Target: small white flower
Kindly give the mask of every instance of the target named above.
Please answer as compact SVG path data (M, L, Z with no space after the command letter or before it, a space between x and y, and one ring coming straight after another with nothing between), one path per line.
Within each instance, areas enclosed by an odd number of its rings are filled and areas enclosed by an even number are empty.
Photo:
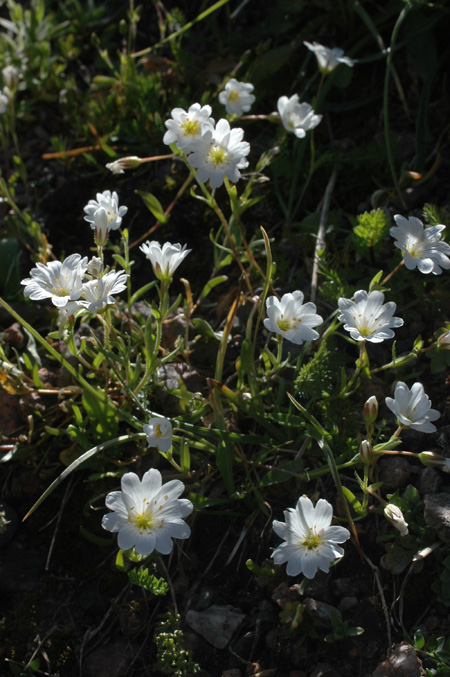
M102 247L106 245L108 241L109 235L109 229L108 218L106 210L102 206L95 211L94 216L94 223L90 225L94 231L94 239L95 243L98 247Z
M401 536L405 536L408 535L408 525L400 508L393 504L388 504L384 509L384 513L389 522L399 531Z
M235 184L241 177L240 170L246 168L249 163L245 158L250 151L250 143L242 141L244 132L241 128L231 129L227 119L219 119L215 130L207 129L195 147L188 159L191 166L197 169L196 178L201 184L209 180L212 189L217 188L223 184L225 176Z
M312 328L319 325L323 322L323 318L316 313L316 307L314 303L310 302L303 304L304 294L300 291L296 291L284 294L280 301L274 296L268 297L266 301L266 308L268 317L264 321L264 325L267 330L281 335L288 340L299 345L306 341L317 339L320 335Z
M6 112L9 102L9 97L2 91L0 91L0 114L2 114Z
M441 240L441 232L446 229L444 225L438 225L425 228L421 220L415 217L406 218L400 215L394 215L396 225L390 229L390 233L395 240L395 246L402 251L406 268L412 270L417 267L424 274L432 273L436 275L441 273L443 269L450 269L450 260L448 256L450 252L450 245Z
M89 262L87 268L86 272L96 278L100 278L103 273L104 269L104 265L102 259L98 257L93 256Z
M337 544L345 542L351 535L346 528L338 526L331 526L332 516L332 505L324 499L319 499L314 507L311 500L304 496L300 496L295 509L290 508L284 512L286 523L273 520L273 530L285 541L272 554L275 564L281 564L287 562L287 575L295 576L301 573L307 578L312 579L319 569L328 573L330 563L344 555L344 550Z
M241 116L243 112L248 112L255 100L255 96L251 93L254 89L253 85L249 83L240 82L233 78L232 78L226 83L224 91L220 92L219 97L219 102L225 106L227 114Z
M355 61L348 57L345 57L342 49L338 48L328 48L316 42L311 43L304 41L304 45L315 54L318 64L319 69L322 73L327 74L331 73L338 65L342 63L350 67L354 66Z
M165 124L168 130L163 137L163 142L168 145L175 143L179 149L189 152L201 137L204 129L214 129L214 119L210 117L212 108L208 105L202 106L198 103L193 103L187 112L181 108L176 108L171 111L172 119L167 120Z
M88 257L81 258L81 254L72 254L62 262L58 261L52 261L45 265L39 262L36 265L38 266L30 271L31 277L21 281L21 284L25 285L24 296L34 300L41 300L49 297L57 308L63 308L67 305L69 301L74 301L80 298L82 291L82 279L87 267Z
M428 396L425 394L423 385L418 382L414 383L410 390L404 382L398 381L395 388L394 394L394 398L386 397L386 404L396 417L398 424L404 428L411 428L415 430L427 433L436 432L436 427L430 422L436 420L441 416L438 411L431 408L431 402Z
M306 132L314 128L320 123L322 116L315 114L310 104L306 103L299 103L299 95L295 94L289 98L285 96L278 98L277 107L283 125L288 132L292 132L298 138L305 138Z
M102 527L109 531L118 533L118 547L126 551L134 546L139 554L147 556L155 550L162 554L169 554L173 546L172 538L185 539L190 536L190 528L183 520L193 511L192 503L187 499L178 499L185 487L180 480L172 480L163 485L161 474L157 469L151 469L144 474L142 482L134 472L125 473L121 480L121 491L110 492L106 497L105 505L114 512L103 516Z
M361 290L355 293L353 299L339 298L338 303L341 314L338 318L340 322L345 322L344 329L348 331L353 339L359 341L365 340L376 343L381 342L394 336L392 329L402 326L404 322L400 317L392 317L397 307L394 302L383 303L385 295L379 291L368 292Z
M111 191L106 190L101 193L96 193L96 200L89 200L88 204L84 207L85 214L84 219L91 224L91 228L95 230L95 213L99 208L103 208L105 210L107 219L108 230L117 230L121 225L123 216L127 213L128 209L126 206L119 207L119 202L117 193L114 191L111 195Z
M87 308L89 312L96 313L105 307L116 302L114 295L126 290L128 274L118 271L111 271L98 279L94 279L84 283L78 304L83 307Z
M106 164L106 168L110 170L114 174L123 174L126 169L133 169L137 167L142 163L142 159L136 156L126 156L128 157L121 158L115 161Z
M164 418L154 417L149 420L148 423L143 426L143 430L146 435L148 444L151 447L158 447L159 451L166 453L172 445L172 424L168 419Z
M147 242L140 246L141 250L151 262L155 276L163 282L168 282L172 277L177 267L181 264L184 259L192 250L186 249L186 245L166 243L161 247L160 243L156 241Z

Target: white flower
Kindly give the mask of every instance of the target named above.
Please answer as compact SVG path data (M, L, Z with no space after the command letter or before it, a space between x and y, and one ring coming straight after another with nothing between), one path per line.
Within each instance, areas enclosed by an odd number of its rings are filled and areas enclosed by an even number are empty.
M87 268L86 272L96 278L100 278L103 273L104 269L104 265L102 259L98 257L93 256L89 262Z
M126 156L128 157L121 158L115 161L106 164L106 168L110 170L114 174L123 174L126 169L133 169L137 167L142 163L142 159L136 156Z
M254 88L253 84L240 82L233 78L232 78L226 83L224 91L220 92L219 97L219 102L224 105L225 105L227 114L240 116L244 112L248 112L255 100L255 96L251 93Z
M264 325L267 330L281 335L288 340L296 344L301 344L305 341L317 339L320 335L312 328L319 325L323 322L323 318L316 313L316 307L314 303L310 302L303 304L304 294L300 291L295 291L292 293L285 293L279 301L275 296L268 297L266 301L266 308L268 317L264 321Z
M338 303L341 314L338 318L340 322L345 322L344 329L348 331L353 339L359 341L365 340L376 343L382 342L383 340L393 338L394 334L392 328L403 326L404 320L398 317L392 317L397 307L393 301L383 304L384 294L379 291L368 292L361 290L355 293L353 299L339 298Z
M181 264L184 259L192 250L186 249L186 245L176 244L172 244L168 242L164 243L162 247L157 241L147 242L140 246L141 250L151 262L155 276L163 282L168 282L172 277L177 267Z
M157 469L151 469L144 474L142 480L133 472L126 473L121 480L121 491L115 491L108 494L105 501L107 507L115 512L103 516L102 527L109 531L118 533L118 547L126 551L134 546L139 554L147 556L155 550L163 554L169 554L173 546L172 538L185 539L190 536L190 527L182 520L193 511L192 503L187 499L178 499L185 487L180 480L172 480L163 485L161 474Z
M0 91L0 114L2 114L6 112L9 102L9 97L2 91Z
M320 498L314 508L311 499L301 495L295 508L290 508L284 512L286 523L273 520L273 530L285 541L272 554L275 564L281 564L287 562L287 575L295 576L301 573L311 580L315 575L318 569L328 573L330 562L344 555L344 550L337 544L345 542L351 535L346 528L338 526L331 526L332 516L332 507L329 502Z
M121 292L126 289L128 274L118 271L110 271L98 279L94 279L83 284L81 295L78 304L83 307L87 308L89 312L95 313L101 310L107 305L117 302L113 295Z
M390 229L390 233L395 240L395 246L402 250L405 265L410 271L417 267L419 271L425 274L431 273L440 275L442 269L450 269L450 260L448 256L450 252L450 245L441 240L441 233L445 228L444 224L424 228L422 221L415 217L406 218L400 215L394 215L396 225Z
M81 254L72 254L62 262L58 261L52 261L45 265L39 262L36 265L38 266L30 271L31 278L27 278L21 281L21 284L25 285L24 296L34 300L41 300L47 298L51 298L53 304L59 308L64 308L69 302L80 298L82 291L82 279L87 267L88 257L81 258Z
M193 168L197 168L196 177L201 184L209 180L212 189L217 188L223 184L225 176L235 184L241 177L240 170L246 168L249 163L245 158L250 151L250 143L242 141L244 132L241 128L230 129L230 125L226 119L219 119L215 130L207 128L188 159Z
M90 225L94 232L94 240L96 245L100 247L105 246L108 240L109 236L109 229L108 218L106 210L102 206L95 211L94 216L94 223Z
M318 63L319 70L324 74L328 74L334 70L338 65L342 63L353 68L355 62L351 58L343 56L344 54L343 50L339 48L328 48L316 42L310 43L304 40L304 44L310 51L314 52Z
M431 402L428 396L425 394L423 385L418 382L414 383L410 390L404 382L399 381L396 385L394 393L394 398L386 397L386 404L396 417L398 424L404 428L411 428L422 432L429 433L436 432L436 427L430 422L436 420L441 416L438 411L431 408Z
M285 96L278 98L277 107L282 123L286 130L294 133L297 138L305 138L306 132L314 128L320 123L322 116L315 114L310 104L306 103L299 103L299 96L295 94L289 98Z
M405 536L408 535L408 525L400 508L393 504L387 504L384 509L384 513L389 522L399 531L401 536Z
M107 190L96 194L96 200L89 200L88 204L84 207L85 214L84 219L91 224L91 228L95 230L95 213L99 208L103 208L106 211L108 230L117 230L121 225L123 216L127 213L128 209L126 206L119 207L118 201L119 202L117 193L114 191L111 195L111 191Z
M166 453L172 445L172 424L168 419L155 417L150 419L147 424L143 425L143 430L146 435L148 444L151 447L157 447L162 453Z
M2 76L4 84L8 87L9 90L14 90L17 86L19 78L19 72L17 68L11 65L6 65L2 70Z
M210 117L212 108L208 105L202 106L198 103L193 103L187 112L181 108L176 108L171 111L172 119L167 120L165 124L168 129L163 138L163 142L168 145L175 143L179 149L189 151L201 137L202 133L205 129L214 129L214 119Z

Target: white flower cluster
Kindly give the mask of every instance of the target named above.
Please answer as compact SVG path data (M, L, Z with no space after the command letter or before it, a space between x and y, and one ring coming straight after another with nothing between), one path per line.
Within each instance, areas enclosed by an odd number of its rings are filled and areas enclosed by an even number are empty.
M168 130L163 137L164 143L168 145L174 144L186 154L189 164L197 170L196 175L197 180L201 183L209 182L212 190L222 185L226 177L235 184L241 177L241 170L246 168L249 164L246 158L250 151L250 144L243 141L244 131L240 128L231 129L227 119L220 119L216 124L211 115L211 107L207 105L201 107L199 103L192 104L187 112L180 108L173 109L171 113L172 118L164 122Z

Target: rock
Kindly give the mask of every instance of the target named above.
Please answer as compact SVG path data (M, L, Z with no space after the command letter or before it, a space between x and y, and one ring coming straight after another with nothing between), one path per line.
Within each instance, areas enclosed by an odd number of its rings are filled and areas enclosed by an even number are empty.
M334 612L339 619L342 620L342 614L338 609L326 603L310 598L305 598L304 603L312 618L322 628L328 629L332 628L331 612Z
M129 642L118 641L95 649L87 656L84 662L83 674L87 677L98 677L101 675L108 675L108 677L121 677L126 674L130 666L130 660L139 652L140 646L132 646Z
M432 494L436 493L439 489L442 483L442 474L435 469L431 467L427 467L420 471L419 476L419 491L421 495L428 494Z
M372 673L372 677L420 677L423 673L421 668L422 664L413 647L405 642L401 642L393 651L389 657L378 666L376 670Z
M358 604L358 598L355 596L346 596L341 598L341 600L338 607L341 612L344 612L349 610L357 606Z
M383 482L383 491L394 491L402 487L408 482L410 474L410 465L407 459L393 456L395 457L383 457L379 463L380 472L379 475L379 480Z
M435 494L428 494L424 496L424 518L427 525L434 530L439 539L446 544L450 544L450 495L446 493L437 493Z
M233 608L231 605L213 605L206 610L199 612L193 610L189 610L186 615L186 621L191 628L216 648L221 649L225 648L246 616L238 609Z
M354 596L358 591L354 581L350 578L337 578L331 582L331 591L335 596L340 598L350 596Z
M309 677L340 677L340 673L336 669L330 665L326 663L319 663Z

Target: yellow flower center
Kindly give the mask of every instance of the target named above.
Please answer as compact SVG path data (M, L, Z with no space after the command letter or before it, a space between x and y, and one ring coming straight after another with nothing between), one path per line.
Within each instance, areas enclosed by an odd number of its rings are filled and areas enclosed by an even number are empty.
M321 537L321 534L316 534L311 527L310 532L308 536L305 538L301 544L304 547L308 550L312 551L317 549L321 543L325 543L324 542Z
M219 146L214 146L210 152L210 160L214 166L221 165L225 163L227 155L225 151Z
M144 511L133 516L132 520L137 528L138 528L140 532L150 530L154 523L153 517L151 513Z
M184 135L196 135L199 127L199 123L197 119L192 121L188 118L186 118L186 120L182 126L182 127L184 131Z
M231 91L228 96L228 100L231 102L238 100L240 97L239 93L236 91Z
M287 319L278 319L277 324L280 330L286 332L291 328L291 324L290 320L286 318Z

